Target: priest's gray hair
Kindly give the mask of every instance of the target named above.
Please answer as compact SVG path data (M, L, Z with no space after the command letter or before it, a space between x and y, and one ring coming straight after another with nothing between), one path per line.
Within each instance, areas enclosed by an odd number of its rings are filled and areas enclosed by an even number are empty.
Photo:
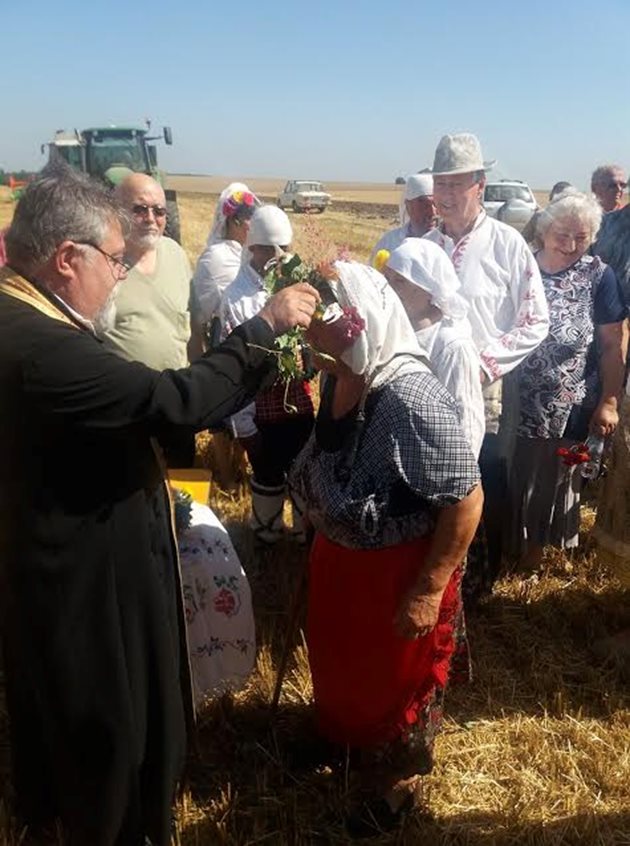
M5 236L5 240L8 264L24 273L34 273L49 260L63 241L90 242L98 245L106 238L108 229L115 220L119 220L125 229L125 214L111 192L99 183L63 164L47 168L27 186L17 205L12 222Z
M590 241L594 240L600 227L602 218L602 210L600 205L594 197L571 189L567 189L556 197L540 214L537 220L536 227L537 235L542 239L551 225L555 222L565 219L578 219L590 232Z

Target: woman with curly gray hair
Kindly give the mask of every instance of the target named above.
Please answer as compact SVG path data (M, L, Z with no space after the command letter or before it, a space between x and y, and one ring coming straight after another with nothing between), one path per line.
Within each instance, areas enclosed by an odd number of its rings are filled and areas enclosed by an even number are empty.
M558 455L558 448L567 449L585 440L589 433L601 437L610 437L618 424L618 403L623 384L626 350L624 326L626 311L614 272L598 258L586 254L601 224L602 211L595 199L582 194L561 195L540 214L536 231L543 245L536 257L541 273L550 314L550 330L547 338L519 367L517 374L520 404L516 446L510 477L517 549L522 565L531 571L541 563L544 544L567 548L577 546L581 477L576 466L567 466Z

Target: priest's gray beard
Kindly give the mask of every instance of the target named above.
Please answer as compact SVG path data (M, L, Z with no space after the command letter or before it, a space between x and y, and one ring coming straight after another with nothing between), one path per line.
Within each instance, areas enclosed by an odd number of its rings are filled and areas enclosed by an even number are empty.
M112 330L115 326L117 313L117 307L116 303L118 292L118 284L110 293L107 300L94 318L93 323L96 334L100 336L105 334Z

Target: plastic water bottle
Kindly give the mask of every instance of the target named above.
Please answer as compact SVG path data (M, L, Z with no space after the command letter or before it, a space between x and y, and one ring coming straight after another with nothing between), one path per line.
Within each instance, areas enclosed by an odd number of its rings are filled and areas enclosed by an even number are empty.
M599 475L605 443L605 438L600 436L590 435L585 443L589 454L589 460L580 466L580 472L582 477L589 480L596 479Z

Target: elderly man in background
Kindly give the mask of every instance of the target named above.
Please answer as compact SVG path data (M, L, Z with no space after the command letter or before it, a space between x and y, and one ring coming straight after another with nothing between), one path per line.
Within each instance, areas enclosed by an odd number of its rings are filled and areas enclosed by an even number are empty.
M436 225L437 221L433 197L433 179L430 173L420 173L411 175L407 178L400 206L400 226L386 232L378 241L371 253L370 262L374 264L376 257L381 250L390 253L401 245L405 238L412 237L422 237Z
M483 385L486 414L486 434L480 460L485 495L484 520L488 545L487 560L470 564L467 576L467 592L469 597L489 589L500 568L502 552L503 513L506 493L506 462L498 436L501 424L502 404L502 378L516 368L547 336L549 324L548 311L539 270L533 255L522 237L515 229L488 216L481 205L487 172L495 163L484 163L478 138L468 133L443 136L436 149L433 170L435 206L442 223L425 236L443 248L451 259L461 283L461 293L469 304L468 316L481 362L480 379ZM506 403L505 413L513 411Z
M624 170L620 165L603 165L596 168L591 177L591 190L596 197L605 213L615 211L621 208L623 200L623 194L627 187L627 179Z
M167 493L152 439L181 427L194 431L209 427L248 403L262 385L273 378L273 337L297 325L307 327L320 299L309 285L296 285L269 300L259 314L243 324L216 350L185 369L160 371L112 355L94 332L108 316L118 286L127 274L120 208L108 191L67 169L40 176L27 187L18 204L6 239L8 264L0 273L0 614L17 815L28 827L46 827L61 819L65 842L74 846L140 846L167 846L170 838L171 805L182 771L191 716L191 695L180 578Z
M195 358L202 351L196 339L191 340L190 304L192 271L187 257L180 245L164 235L166 223L166 203L163 189L151 176L135 173L125 178L115 191L117 199L130 216L131 222L125 245L125 261L131 266L125 282L117 294L115 323L103 336L108 347L127 361L138 361L156 370L177 369L187 366L193 348ZM179 434L175 443L163 443L167 464L172 467L190 467L194 457L194 440L191 434Z
M617 210L603 216L602 224L592 251L612 268L620 285L626 305L630 305L630 205L626 205Z

